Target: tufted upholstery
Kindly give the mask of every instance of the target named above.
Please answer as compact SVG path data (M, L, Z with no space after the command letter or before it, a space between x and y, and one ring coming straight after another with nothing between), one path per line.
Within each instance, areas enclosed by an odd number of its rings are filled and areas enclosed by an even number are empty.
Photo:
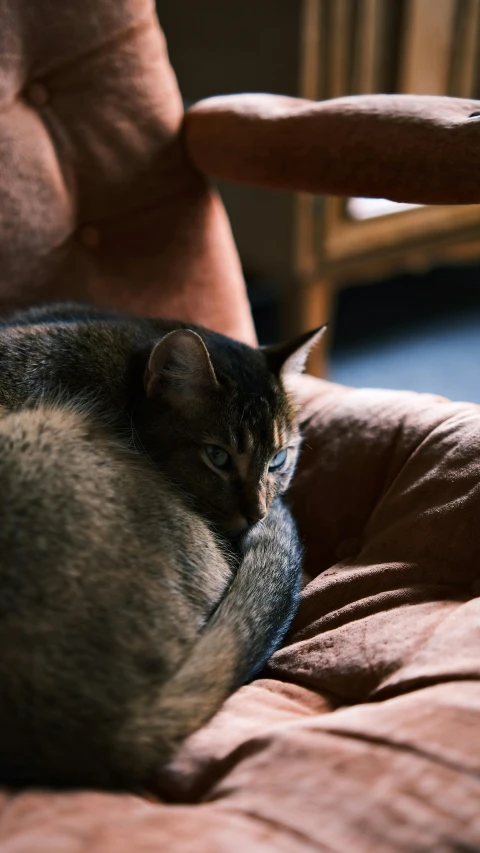
M38 850L79 853L122 853L167 850L171 853L346 853L478 851L480 844L479 534L480 418L478 407L407 393L355 391L304 377L295 387L307 437L291 495L306 550L306 567L310 576L291 635L259 680L237 692L208 726L187 741L170 770L172 805L94 792L0 792L0 844L2 853L31 853ZM382 195L413 202L480 202L480 119L468 117L480 103L431 98L351 98L320 105L263 95L211 100L194 107L183 122L182 105L151 2L143 0L0 0L0 309L51 297L84 299L138 313L189 318L250 341L254 335L238 260L222 206L200 171L236 180L293 189Z
M182 138L183 106L151 0L81 0L0 0L0 311L6 312L11 306L51 298L76 298L141 314L177 316L194 320L249 341L255 339L238 259L222 204L190 162Z

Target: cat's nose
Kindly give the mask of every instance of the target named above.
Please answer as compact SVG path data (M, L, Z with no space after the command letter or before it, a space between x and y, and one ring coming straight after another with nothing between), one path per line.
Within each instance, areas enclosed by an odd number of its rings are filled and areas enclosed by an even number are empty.
M258 506L254 511L250 511L246 518L247 518L247 522L250 527L257 523L265 517L266 513L266 506Z
M264 518L267 513L266 496L264 488L257 488L249 493L245 494L242 509L245 517L249 526L252 526Z

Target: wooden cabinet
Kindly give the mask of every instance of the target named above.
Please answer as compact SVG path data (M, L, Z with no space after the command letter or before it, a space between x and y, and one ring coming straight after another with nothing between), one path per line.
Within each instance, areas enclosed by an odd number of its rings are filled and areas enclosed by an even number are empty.
M349 94L390 93L436 94L480 98L480 0L270 0L226 4L216 0L205 0L201 3L158 2L159 17L166 32L171 58L186 100L195 100L212 94L246 91L268 91L320 100ZM423 207L360 199L319 198L223 184L222 191L246 272L270 277L277 282L285 305L285 332L294 333L319 324L330 316L332 294L342 283L369 280L407 270L417 270L441 263L480 256L480 206ZM322 352L310 366L314 372L325 373Z
M315 99L381 92L428 94L478 98L480 94L480 0L305 0L301 81L300 90L304 96ZM329 314L332 291L346 281L369 280L403 271L418 271L436 264L480 256L480 206L427 207L359 199L326 198L320 202L305 195L297 200L297 242L296 263L297 325L302 328L313 326ZM314 372L325 373L321 357L311 366Z

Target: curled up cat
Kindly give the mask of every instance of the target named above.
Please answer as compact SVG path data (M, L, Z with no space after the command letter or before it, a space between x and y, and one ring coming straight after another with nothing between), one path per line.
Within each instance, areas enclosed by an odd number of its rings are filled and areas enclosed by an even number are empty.
M0 647L0 782L11 784L89 786L135 790L155 787L159 771L169 761L182 741L214 715L228 695L257 672L284 636L296 607L301 569L301 549L292 515L281 499L293 475L300 440L296 414L283 383L287 374L301 371L319 330L287 345L254 349L198 327L167 321L128 319L68 304L28 311L0 325Z

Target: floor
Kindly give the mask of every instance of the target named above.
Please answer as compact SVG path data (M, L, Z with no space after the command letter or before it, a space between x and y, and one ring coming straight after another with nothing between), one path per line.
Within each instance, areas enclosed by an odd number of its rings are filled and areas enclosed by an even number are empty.
M455 400L466 400L480 404L480 266L437 269L424 276L402 276L383 283L345 289L337 299L330 379L341 383L363 387L379 387L433 392Z
M480 265L434 270L423 276L404 275L384 282L344 288L338 295L335 309L333 342L330 357L330 377L333 381L360 387L378 387L433 392L455 400L466 400L480 404ZM252 304L261 342L273 341L278 337L277 311L272 305L271 289L256 285L252 290Z

